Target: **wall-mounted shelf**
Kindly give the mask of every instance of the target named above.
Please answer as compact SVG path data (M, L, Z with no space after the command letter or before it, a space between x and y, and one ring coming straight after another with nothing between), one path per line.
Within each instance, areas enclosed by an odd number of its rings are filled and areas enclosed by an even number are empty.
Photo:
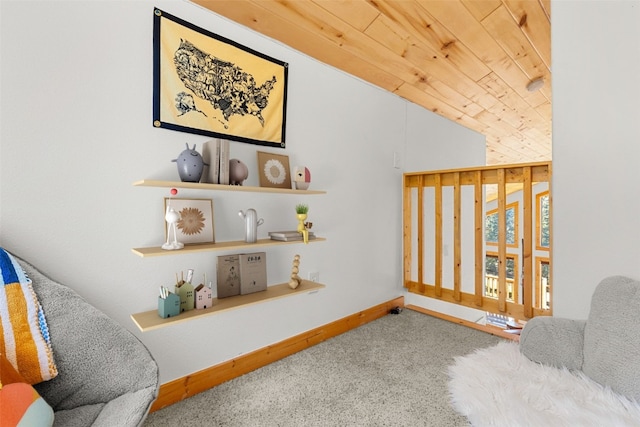
M220 313L225 311L284 297L308 293L314 293L325 286L319 283L303 280L300 286L292 290L287 283L269 286L266 291L214 300L211 308L200 310L191 310L171 318L161 318L156 310L149 311L130 315L132 319L142 332L178 323L196 318ZM149 257L170 255L191 254L200 252L221 251L229 251L241 249L278 246L292 244L304 244L301 240L287 242L269 239L259 239L254 243L247 243L243 241L230 241L205 244L197 244L187 245L181 250L164 250L160 247L153 247L133 248L132 252L141 257ZM134 186L192 189L204 190L267 193L293 194L302 195L325 194L325 191L315 190L301 190L264 187L238 186L203 183L197 183L155 180L141 180L133 183ZM318 237L308 241L312 243L324 241L327 239Z
M270 239L259 239L254 243L247 243L244 241L230 241L206 244L199 244L185 245L184 249L174 250L165 250L160 247L153 247L133 248L132 252L141 257L147 257L171 255L189 254L194 253L227 250L232 250L283 245L292 244L303 244L302 240L294 241L281 241ZM309 243L321 242L327 239L318 237L309 241Z
M133 183L134 186L173 188L173 187L180 188L208 190L246 192L269 193L294 194L305 195L322 194L326 194L326 191L316 190L303 190L263 187L242 186L202 183L180 182L156 180L141 180Z
M295 289L291 289L287 283L269 286L266 291L262 291L245 295L241 295L220 299L214 299L212 307L207 309L186 311L175 317L165 318L160 317L157 310L153 310L130 315L131 318L141 331L144 332L190 320L196 318L218 314L227 311L272 300L285 297L303 294L314 293L326 286L319 283L303 280L301 284Z

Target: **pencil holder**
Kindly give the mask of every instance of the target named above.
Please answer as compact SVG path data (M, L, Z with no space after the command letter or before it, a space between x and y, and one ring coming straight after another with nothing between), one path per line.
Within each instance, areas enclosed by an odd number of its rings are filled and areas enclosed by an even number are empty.
M167 297L165 298L158 297L158 313L160 317L165 318L172 317L176 316L180 314L180 297L173 293L169 293Z
M188 282L185 282L180 285L175 285L175 293L179 296L180 302L180 312L187 311L194 309L194 288L192 284Z
M195 303L195 309L204 309L212 307L212 289L203 285L205 284L201 284L194 289L195 297L194 295Z

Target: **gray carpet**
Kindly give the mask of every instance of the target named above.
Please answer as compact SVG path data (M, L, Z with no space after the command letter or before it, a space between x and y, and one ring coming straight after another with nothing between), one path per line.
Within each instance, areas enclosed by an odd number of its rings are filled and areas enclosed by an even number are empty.
M493 346L503 339L485 333L406 309L398 315L388 315L382 318L195 396L149 415L144 426L280 426L469 426L465 417L457 414L449 403L447 367L452 363L454 356L467 354L478 348Z

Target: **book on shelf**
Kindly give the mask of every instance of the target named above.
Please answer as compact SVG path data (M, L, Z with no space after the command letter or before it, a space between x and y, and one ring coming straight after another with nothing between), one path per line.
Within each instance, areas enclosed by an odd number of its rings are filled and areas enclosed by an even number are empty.
M219 170L219 184L226 185L230 185L229 176L229 171L230 149L230 144L228 140L219 140L220 144Z
M269 236L286 237L298 236L301 235L298 231L294 230L288 230L286 231L274 231L268 232ZM308 231L309 235L314 235L314 231Z
M269 232L269 235L272 240L285 241L303 241L303 235L296 231L279 231L277 232ZM315 233L309 230L308 235L309 240L312 240L316 238Z
M240 276L240 294L243 295L266 290L267 286L266 257L266 252L257 252L255 253L239 254Z
M217 298L223 298L241 294L240 293L240 255L225 255L217 257Z
M286 242L293 241L303 241L303 237L301 234L298 236L281 237L271 236L271 240L282 241ZM315 240L317 236L313 235L309 235L307 240Z
M205 162L209 164L206 174L203 174L204 177L203 182L215 184L219 184L220 162L220 139L213 139L203 143L203 158Z
M209 164L208 169L203 175L202 182L225 185L229 185L229 171L230 149L230 144L228 140L220 139L213 139L203 143L203 152L202 154L204 162Z

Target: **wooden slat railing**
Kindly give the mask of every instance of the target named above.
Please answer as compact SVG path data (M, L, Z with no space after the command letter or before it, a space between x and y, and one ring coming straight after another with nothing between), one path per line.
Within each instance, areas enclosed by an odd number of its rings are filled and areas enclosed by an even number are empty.
M485 275L485 281L484 296L487 297L498 298L498 284L499 280L498 276L492 275ZM513 302L515 293L514 290L514 279L506 278L506 285L507 291L506 298L507 300Z
M411 292L453 303L524 319L540 315L550 315L552 310L534 307L535 287L533 257L535 222L533 194L533 185L543 182L551 183L551 162L534 163L409 173L404 173L403 224L404 274L404 285ZM508 281L506 272L507 248L506 237L507 233L506 218L507 192L515 183L523 192L522 205L522 301L508 301ZM484 264L485 248L484 235L487 185L497 186L498 252L497 299L485 296L485 277ZM454 234L446 240L453 243L453 260L451 267L444 264L444 257L449 255L444 234L445 225ZM463 255L468 252L462 245L472 237L463 235L463 230L469 230L468 224L473 224L473 257ZM466 263L473 263L473 283L464 283ZM451 195L451 206L445 206L444 192ZM473 206L473 214L469 215L463 208L464 204ZM427 215L432 219L433 226L427 227L424 220ZM425 243L433 241L432 251L426 252ZM511 293L516 294L514 287L520 285L517 281L511 285ZM433 283L426 283L427 272L433 279ZM424 253L433 254L432 259L426 261ZM434 196L428 197L424 194L427 188ZM445 271L450 279L445 283Z

